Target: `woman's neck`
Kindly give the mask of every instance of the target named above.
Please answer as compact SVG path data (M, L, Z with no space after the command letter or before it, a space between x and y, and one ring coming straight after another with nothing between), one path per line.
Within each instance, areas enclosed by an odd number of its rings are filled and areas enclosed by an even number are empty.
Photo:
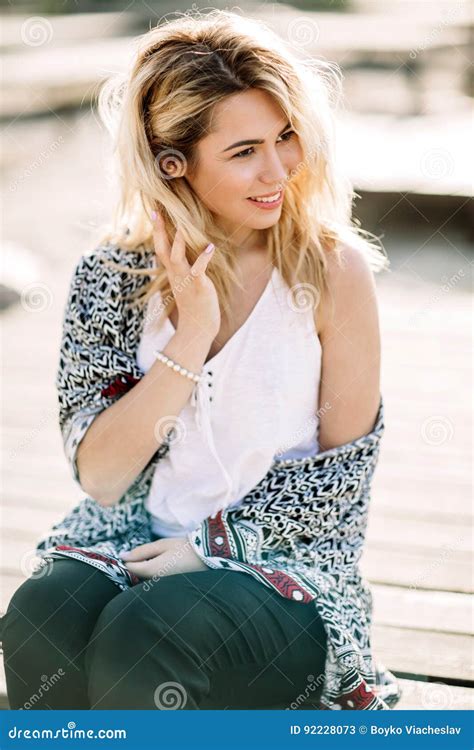
M252 256L259 253L265 253L267 246L266 236L263 231L241 227L233 232L227 230L229 241L229 250L237 258L245 259L245 257Z

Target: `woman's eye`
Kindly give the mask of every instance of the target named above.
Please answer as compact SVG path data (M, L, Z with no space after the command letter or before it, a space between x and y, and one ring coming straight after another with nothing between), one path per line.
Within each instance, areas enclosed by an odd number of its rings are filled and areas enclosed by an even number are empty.
M253 147L249 147L249 148L236 154L231 158L244 158L250 154L249 152L253 151ZM291 130L290 130L280 136L280 138L286 140L284 141L288 141L295 132Z
M247 156L252 149L252 147L250 147L244 151L240 152L236 154L232 158L244 157Z

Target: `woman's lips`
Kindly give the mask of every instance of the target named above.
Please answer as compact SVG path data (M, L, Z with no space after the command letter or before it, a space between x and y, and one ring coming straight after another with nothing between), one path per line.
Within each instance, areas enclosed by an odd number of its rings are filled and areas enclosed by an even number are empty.
M283 190L281 190L278 199L272 202L265 202L257 201L251 198L247 198L253 205L266 210L272 210L280 206L283 200Z

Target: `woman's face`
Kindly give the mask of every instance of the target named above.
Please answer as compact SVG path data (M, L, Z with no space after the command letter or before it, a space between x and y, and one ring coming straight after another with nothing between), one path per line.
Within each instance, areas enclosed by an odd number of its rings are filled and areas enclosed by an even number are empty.
M301 163L302 151L298 137L291 129L279 106L267 93L257 89L250 89L244 92L232 95L216 106L212 126L213 132L201 139L197 146L198 166L194 173L187 173L186 178L198 197L215 216L218 223L236 245L272 226L279 221L288 175ZM257 202L253 198L280 192L280 198L274 204Z

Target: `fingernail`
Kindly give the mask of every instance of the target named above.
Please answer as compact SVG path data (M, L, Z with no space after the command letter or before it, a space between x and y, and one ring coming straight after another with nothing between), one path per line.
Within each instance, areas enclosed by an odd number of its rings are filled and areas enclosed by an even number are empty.
M151 216L152 220L156 220L157 216L157 215L156 211L152 211L151 214Z
M205 248L204 252L207 253L211 253L215 247L215 246L212 242Z

